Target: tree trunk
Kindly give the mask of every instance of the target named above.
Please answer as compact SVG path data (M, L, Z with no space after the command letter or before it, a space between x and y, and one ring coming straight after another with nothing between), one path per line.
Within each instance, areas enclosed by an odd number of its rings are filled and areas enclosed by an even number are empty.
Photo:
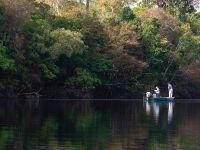
M89 14L90 6L90 0L86 0L86 14Z

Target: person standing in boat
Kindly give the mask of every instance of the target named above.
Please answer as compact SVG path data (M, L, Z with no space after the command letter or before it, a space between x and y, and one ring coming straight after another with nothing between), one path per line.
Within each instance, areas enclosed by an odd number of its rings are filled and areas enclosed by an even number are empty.
M170 99L172 96L173 98L173 88L171 84L169 82L168 84L168 90Z
M158 86L156 86L156 90L154 90L156 95L156 97L160 97L160 90Z

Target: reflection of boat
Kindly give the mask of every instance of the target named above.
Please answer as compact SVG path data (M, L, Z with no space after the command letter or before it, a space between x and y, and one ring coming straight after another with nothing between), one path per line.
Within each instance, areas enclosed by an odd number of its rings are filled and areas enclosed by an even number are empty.
M150 109L150 103L148 102L146 102L146 111L147 115L150 115L150 111L151 107Z
M172 120L173 112L173 103L170 102L168 105L168 122L169 124Z
M173 105L174 103L170 101L158 101L154 102L156 101L152 102L154 101L148 102L150 101L145 101L144 103L145 105L144 104L146 112L146 113L148 116L152 113L149 113L152 111L155 118L155 121L158 122L160 114L160 112L162 109L166 109L167 106L168 110L168 123L170 124L172 120L173 116Z
M157 103L153 103L153 109L156 121L157 123L160 113L160 107Z
M146 96L144 96L143 99L145 101L164 101L168 102L173 101L175 97L155 97L153 96L148 99L150 100L147 100Z

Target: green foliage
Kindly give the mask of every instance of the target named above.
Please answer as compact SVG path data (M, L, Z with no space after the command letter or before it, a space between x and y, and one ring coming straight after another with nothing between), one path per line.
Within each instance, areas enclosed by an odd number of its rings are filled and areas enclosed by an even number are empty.
M74 31L78 31L77 32L81 30L82 27L81 24L80 20L72 18L70 19L71 18L59 17L57 18L56 18L52 21L52 25L54 29L63 28Z
M98 57L89 64L90 65L90 69L94 72L99 73L105 73L111 71L112 71L113 68L112 63L110 60L102 56L100 56Z
M150 46L154 46L154 42L153 41L155 41L155 42L159 40L157 39L160 39L160 35L158 34L157 34L159 30L160 25L160 21L158 19L154 18L152 19L150 19L145 22L142 33L143 37L145 43L147 43L146 45ZM152 39L149 38L154 38Z
M178 0L175 2L172 0L171 0L168 2L165 3L168 5L168 11L175 15L179 15L179 16L181 20L185 20L186 15L187 13L191 13L195 11L195 9L193 3L194 0L188 1L189 0L181 1L183 0Z
M123 5L122 1L116 0L101 0L99 1L98 1L95 8L96 8L99 18L103 21L109 20L109 19L114 17L116 16L120 16L123 6Z
M179 47L179 58L182 64L189 64L195 61L196 60L200 60L200 36L195 36L190 34L187 34L183 35L180 39L180 43L178 49Z
M200 34L200 13L193 13L191 14L186 14L186 22L190 24L191 29L193 33L198 34Z
M151 67L155 70L155 68L158 72L159 70L161 71L166 63L167 63L167 57L169 49L168 42L168 40L166 39L161 39L161 36L159 32L160 24L159 20L155 18L151 19L150 19L145 22L142 33L142 39L145 45L146 49L146 54L145 54L147 59L150 64Z
M58 29L53 31L50 33L51 40L52 39L51 43L53 43L51 47L50 45L49 52L49 53L52 59L58 59L60 55L67 55L65 56L70 57L74 54L81 54L83 51L85 46L83 41L81 40L82 36L80 33L71 31L69 30L62 29Z
M24 34L27 40L27 52L26 54L29 59L36 62L40 60L40 55L46 53L46 52L48 49L47 44L49 40L50 25L48 24L47 20L43 19L37 19L35 20L31 20L26 22L24 26Z
M196 0L175 0L177 1L171 0L163 0L159 1L155 0L142 0L141 3L142 6L145 7L152 7L156 5L159 7L166 9L171 13L174 15L179 15L181 19L182 18L184 17L186 13L191 13L195 11L194 5L194 1Z
M135 14L134 16L133 9L132 11L130 7L125 7L124 9L123 7L122 14L122 20L129 21L129 20L133 20L135 18Z
M5 9L5 7L0 4L0 25L3 23L6 18Z
M83 38L84 42L90 49L95 50L103 49L107 44L108 40L108 38L103 25L98 19L99 18L91 17L84 17L82 21L82 30Z
M34 34L40 34L40 35L44 33L45 33L46 30L47 32L50 27L47 21L48 20L41 19L37 19L35 20L31 20L25 23L24 27L24 31L27 38L30 39L31 39Z
M142 7L138 6L133 8L133 12L137 15L138 15L147 9L149 8L145 7Z
M15 61L12 59L11 58L7 53L7 48L5 47L0 43L0 69L5 70L3 71L9 70L13 70L15 66Z
M49 79L52 79L57 77L57 76L60 72L59 68L54 62L50 60L46 60L44 63L40 64L40 67L42 71L43 72L45 77Z
M48 17L46 16L49 16L48 11L49 13L50 7L50 6L44 3L36 3L35 6L36 6L35 10L30 13L30 16L32 20L44 19Z
M81 68L76 68L75 73L76 74L72 77L71 77L65 81L65 85L75 88L80 88L84 90L93 89L99 85L101 84L101 82L96 75L85 69Z

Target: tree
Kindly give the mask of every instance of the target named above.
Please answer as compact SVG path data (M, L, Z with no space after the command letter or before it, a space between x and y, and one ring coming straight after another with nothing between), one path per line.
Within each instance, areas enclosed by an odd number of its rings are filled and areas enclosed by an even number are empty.
M121 19L125 21L129 21L134 19L135 17L135 16L132 9L129 7L124 7L122 11L122 15Z
M139 17L141 21L141 25L143 26L147 20L154 18L158 19L160 23L159 31L163 37L167 38L170 41L174 40L173 39L172 35L174 30L178 25L180 23L178 19L178 18L175 17L171 15L162 9L158 8L151 8L143 10L143 12L142 12L137 16Z
M53 30L50 34L50 38L52 39L52 44L49 49L48 52L50 55L52 59L58 59L60 55L64 54L65 55L68 57L70 57L74 54L82 54L85 46L83 41L81 40L82 36L80 33L71 31L69 30L62 29L58 29L54 31Z
M200 33L200 13L193 13L189 14L186 14L186 18L185 22L188 23L189 23L190 26L193 33L197 35L199 35Z
M3 43L0 43L0 70L6 71L9 70L14 70L15 61L8 55L7 48L6 47L1 44Z
M175 62L175 56L177 51L177 47L179 43L180 34L180 29L176 28L179 27L181 23L178 18L171 15L162 9L160 8L149 8L151 9L146 9L138 15L141 21L142 29L141 28L142 34L141 32L144 43L146 51L146 56L148 55L149 61L151 57L151 61L154 65L149 65L154 68L150 68L158 71L160 67L160 73L163 73L163 76L168 78L169 81L170 75L171 74L173 74L177 67L177 65ZM158 62L157 70L156 68L154 63ZM150 21L155 20L152 22Z
M143 56L143 52L141 48L141 44L138 40L138 36L137 36L136 32L134 32L132 25L129 23L125 22L116 26L112 26L108 28L111 50L107 52L109 57L113 64L113 78L110 79L115 81L112 82L126 83L128 82L134 84L135 84L137 80L148 66L148 64L142 60Z
M81 68L76 68L75 73L76 74L65 81L65 85L70 86L72 88L79 88L83 90L86 90L93 89L97 86L101 84L100 78L99 80L98 77L94 74L85 69Z
M180 39L179 48L178 46L179 53L180 57L179 55L181 61L180 64L189 64L193 62L195 60L200 60L200 36L195 36L189 33L187 33L183 35Z
M153 70L162 71L163 67L165 66L167 62L168 42L166 39L162 39L161 35L159 34L160 22L158 19L153 18L148 20L147 20L144 25L142 33L142 39L146 48L145 55L150 64L150 68L151 66Z
M96 8L95 8L97 11L97 13L101 20L106 21L113 18L114 17L120 16L122 9L123 4L122 1L116 0L99 0L96 5Z
M186 13L191 13L195 11L195 5L196 7L198 3L197 1L199 0L152 0L146 1L148 0L144 0L141 2L143 6L153 7L154 5L158 5L157 6L166 10L167 10L174 15L178 15L181 19L184 19Z

